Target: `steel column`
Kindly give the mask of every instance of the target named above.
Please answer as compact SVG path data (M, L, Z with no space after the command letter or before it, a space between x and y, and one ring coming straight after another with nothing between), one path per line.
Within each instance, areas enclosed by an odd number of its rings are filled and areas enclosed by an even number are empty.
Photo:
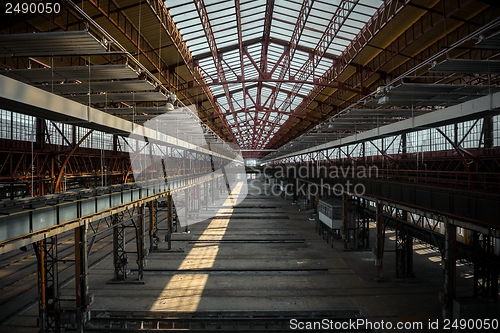
M444 263L443 267L444 269L444 281L443 314L443 318L447 318L451 319L452 315L452 311L453 301L455 297L456 291L456 243L456 238L457 230L456 225L445 221L445 240Z
M491 299L498 300L498 267L490 260L494 255L494 246L492 237L480 233L476 231L473 231L474 265L474 298L479 296Z
M343 227L344 249L347 249L346 250L350 248L350 243L352 243L351 238L352 237L350 228L349 227L349 196L345 193L344 192L342 197L343 201Z
M188 217L189 217L188 213L190 205L190 192L191 188L185 190L185 210L184 214L185 228L186 233L188 230Z
M396 223L396 241L395 243L396 247L395 252L396 250L396 278L404 279L409 278L414 278L413 267L413 235L412 231L405 227L403 223ZM403 220L407 222L407 212L403 212Z
M77 332L84 333L84 326L87 320L87 312L89 304L88 289L88 268L87 235L87 223L83 224L85 225L75 228L74 234L75 240L75 276L76 298L76 324Z
M149 232L150 244L150 252L154 252L159 249L158 248L159 241L157 216L158 208L157 210L158 204L157 200L154 200L149 203L148 203L150 222Z
M170 250L171 248L172 228L172 207L172 196L170 192L167 196L167 201L166 199L167 205L167 233L166 237L167 245L167 249Z
M224 90L224 95L228 103L228 110L232 115L235 122L239 137L243 137L235 111L232 94L227 83L224 83L227 81L225 72L223 66L223 55L217 51L218 49L212 28L207 10L205 4L203 0L195 0L193 5L195 5L201 22L203 26L209 47L211 53L212 59L217 70L217 79L222 83L222 87ZM230 134L235 135L231 127L227 126Z
M140 282L143 278L143 270L145 265L147 252L146 254L145 235L144 210L144 204L140 204L137 209L137 214L136 221L134 224L136 232L136 238L137 260L136 262L138 267L138 279Z
M367 249L369 246L369 223L365 211L364 207L366 206L366 200L362 199L358 197L356 201L357 208L356 209L356 227L357 229L355 234L356 240L356 245L355 245L357 249Z
M377 263L378 270L377 277L377 281L385 281L383 274L383 263L384 251L385 235L385 231L383 211L383 204L377 201L376 206L376 228L377 232L376 237L376 244L375 251Z
M485 148L489 150L493 148L494 146L494 130L493 117L486 117L484 118L483 127L484 145L484 149ZM490 154L490 150L485 153Z
M127 276L127 268L128 260L126 250L125 233L125 229L124 225L121 221L121 216L119 217L116 213L113 218L113 252L114 274L114 281L122 281L126 280Z
M39 333L60 332L61 330L60 324L59 301L58 268L57 257L57 236L52 236L33 244L38 263L38 280L39 302Z

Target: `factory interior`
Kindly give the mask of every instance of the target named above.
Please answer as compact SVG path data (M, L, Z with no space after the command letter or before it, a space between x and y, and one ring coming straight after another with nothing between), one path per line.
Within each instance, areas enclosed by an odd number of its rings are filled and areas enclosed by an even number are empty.
M491 0L170 0L26 0L0 3L0 329L1 333L104 332L265 332L269 331L402 332L458 332L500 329L499 281L500 263L500 2Z

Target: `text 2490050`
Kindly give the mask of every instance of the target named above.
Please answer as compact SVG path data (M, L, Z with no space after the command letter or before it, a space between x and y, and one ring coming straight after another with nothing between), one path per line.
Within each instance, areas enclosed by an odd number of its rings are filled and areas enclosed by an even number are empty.
M6 14L51 14L53 13L58 14L61 10L61 6L58 2L50 3L52 2L46 3L23 2L21 3L6 3L5 10Z

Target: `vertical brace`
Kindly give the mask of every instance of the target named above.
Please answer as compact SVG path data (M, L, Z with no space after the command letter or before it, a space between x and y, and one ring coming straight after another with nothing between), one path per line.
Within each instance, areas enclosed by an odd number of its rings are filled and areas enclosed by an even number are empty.
M191 195L192 187L190 187L184 190L185 203L184 212L184 218L185 224L184 228L185 228L184 232L188 233L188 225L190 209L191 208L193 204L191 199Z
M354 247L355 243L355 237L351 219L352 209L349 205L349 196L347 193L343 193L343 220L344 245L344 249L350 249Z
M359 224L362 225L361 230L362 230L359 237L359 241L360 247L364 248L365 249L369 249L370 247L370 230L368 214L367 212L368 208L368 201L364 198L360 207L359 206L361 217L360 215L361 222L360 220Z
M158 232L158 225L157 216L158 208L157 210L158 205L157 200L153 200L148 204L149 212L150 224L149 228L150 248L150 253L154 252L158 250L159 239Z
M413 278L415 277L413 273L413 236L412 231L405 227L405 223L399 222L396 225L396 257L396 278L402 279ZM406 211L402 211L402 219L406 221L408 215Z
M37 257L38 265L38 278L39 300L39 325L41 333L61 332L60 321L60 313L58 277L57 250L57 236L53 236L42 240L34 244L35 253Z
M475 231L473 231L474 267L474 297L482 297L488 299L498 300L498 268L491 260L494 256L494 247L491 237Z
M415 276L413 268L413 233L411 230L407 230L406 234L407 238L405 253L406 251L406 278L415 278Z
M75 277L76 299L76 322L77 332L82 333L84 332L84 326L87 319L87 312L90 301L88 294L88 268L87 245L87 221L83 226L77 227L74 232L75 240Z
M166 237L167 245L167 249L170 250L171 248L172 228L172 218L173 214L172 199L172 195L170 191L167 195L167 233Z
M452 310L453 302L455 298L456 290L456 238L457 230L455 225L449 222L445 222L445 247L444 256L445 254L444 263L444 289L443 306L444 304L443 313L443 317L450 319L452 318Z
M377 232L376 237L376 242L377 240L375 251L378 271L376 281L386 281L383 275L383 262L384 252L385 234L385 230L383 212L383 204L377 201L376 206L376 228Z
M491 150L494 146L494 134L493 117L486 117L484 118L483 127L484 147L486 150L487 148L486 154L490 154Z
M356 244L356 249L368 249L369 233L369 226L367 222L365 210L363 208L366 200L362 200L359 196L356 199L356 235L355 233L357 239Z
M138 207L136 223L136 235L137 257L138 275L138 279L140 282L143 278L143 270L146 262L146 258L145 235L144 211L144 204L140 204Z
M128 260L126 251L125 232L124 224L120 220L116 213L113 217L113 252L114 274L114 281L122 281L126 280L127 276L127 268Z
M78 149L81 144L92 134L94 130L89 130L78 142L66 156L61 166L54 185L53 192L55 193L60 191L60 184L64 174L65 170L65 168L71 158Z

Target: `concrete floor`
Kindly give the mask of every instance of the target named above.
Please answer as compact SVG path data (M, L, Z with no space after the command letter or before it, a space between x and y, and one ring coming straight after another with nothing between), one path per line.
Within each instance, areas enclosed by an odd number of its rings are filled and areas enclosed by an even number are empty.
M91 310L179 312L236 311L305 311L360 310L364 317L373 322L388 321L423 322L424 330L404 330L404 332L431 332L427 327L429 320L441 319L441 305L438 301L438 293L443 287L443 274L440 264L440 254L425 245L417 245L414 259L415 283L395 280L394 242L392 232L387 232L385 266L386 283L374 280L377 271L372 251L344 251L341 239L327 244L315 230L316 222L309 220L310 212L300 212L297 205L278 197L261 195L253 185L249 195L236 209L219 201L209 209L218 210L217 218L189 226L190 234L174 234L172 244L175 251L149 254L143 284L106 284L113 276L113 265L111 255L90 270L90 292L96 296ZM458 292L465 295L472 290L471 268L464 266L459 268ZM136 279L135 261L130 253L129 258L130 280ZM71 284L61 290L63 294L75 294ZM24 316L36 316L36 308L32 308ZM14 320L12 325L23 320L21 316ZM133 251L134 244L129 244L127 249ZM160 248L166 249L166 243L162 242Z

